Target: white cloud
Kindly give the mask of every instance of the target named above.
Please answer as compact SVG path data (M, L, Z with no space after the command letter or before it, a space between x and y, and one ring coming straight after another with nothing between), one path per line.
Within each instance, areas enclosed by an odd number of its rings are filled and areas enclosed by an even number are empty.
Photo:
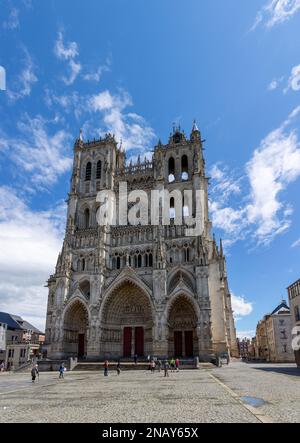
M69 43L65 46L63 39L63 35L61 31L60 33L59 31L57 41L56 39L54 50L55 54L59 59L63 59L67 60L72 59L79 55L78 48L78 46L76 42L71 42Z
M277 235L285 231L290 225L291 207L279 200L279 194L286 188L288 184L296 180L300 175L300 146L297 134L294 130L286 130L288 126L300 111L300 107L295 109L281 127L273 131L261 142L260 146L254 153L252 158L248 163L246 167L251 187L251 202L247 207L248 222L258 224L255 234L259 242L266 243L270 241Z
M299 247L300 247L300 238L294 242L291 246L292 248Z
M237 331L237 338L241 339L239 340L247 339L251 339L255 337L256 331L254 330L249 330L245 331Z
M239 239L250 238L258 244L268 244L278 235L284 232L290 227L293 208L289 203L281 200L280 195L287 187L291 183L300 177L300 144L297 132L289 126L300 113L300 107L297 107L280 127L268 134L261 142L259 147L255 150L251 159L246 165L246 175L247 181L243 180L243 187L241 180L234 183L233 178L224 173L220 168L215 166L212 172L213 183L212 190L212 198L210 204L210 209L214 225L225 232L228 237L227 239L231 244ZM240 187L242 191L243 201L237 201L236 197L239 193Z
M291 74L288 81L288 85L286 89L284 90L285 94L289 89L291 89L295 91L299 91L300 89L300 64L294 67L293 68Z
M273 91L277 89L279 87L279 83L278 80L274 79L276 80L274 80L269 84L268 89L269 91Z
M251 29L252 30L256 29L261 23L265 28L270 28L277 24L282 23L288 20L294 16L300 9L300 0L269 0L267 4L264 5L257 15L254 23Z
M25 54L25 57L23 61L24 68L21 72L16 81L16 90L7 89L7 93L10 100L14 102L20 99L30 96L33 84L37 82L38 79L34 71L35 69L32 59L29 53L26 48L22 48Z
M58 37L55 43L54 52L58 59L68 61L69 68L70 72L68 77L63 76L62 79L67 86L72 85L75 81L82 69L80 62L74 60L79 55L78 46L76 42L70 42L65 45L63 40L63 36L62 32L58 32Z
M111 58L109 57L108 57L105 64L98 67L98 68L95 72L91 72L84 75L83 78L84 80L89 81L99 82L101 79L102 75L104 72L108 72L110 69L111 62Z
M19 14L20 12L18 8L12 7L11 9L7 20L3 22L3 25L4 29L11 30L13 30L19 27Z
M0 310L22 316L40 328L44 329L47 298L47 290L44 286L46 281L54 270L57 258L62 242L66 208L64 203L49 211L44 212L32 211L13 189L8 187L0 187Z
M68 155L68 146L71 136L66 131L62 129L50 134L47 124L51 123L38 116L31 118L26 114L21 121L17 125L20 135L13 138L6 137L5 144L10 147L8 154L13 161L17 164L21 171L23 178L30 180L31 184L38 188L44 188L55 183L60 176L68 171L72 165L72 160Z
M251 302L247 302L244 297L238 296L232 294L232 308L234 312L234 316L235 318L239 318L247 316L251 314L253 310L253 303Z

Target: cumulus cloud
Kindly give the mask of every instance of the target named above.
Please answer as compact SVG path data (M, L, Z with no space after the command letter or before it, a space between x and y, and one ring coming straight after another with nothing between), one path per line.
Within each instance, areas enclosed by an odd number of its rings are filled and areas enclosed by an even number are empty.
M22 70L20 74L15 81L15 87L13 90L9 88L7 90L7 94L10 100L13 102L24 98L30 96L32 87L38 80L38 79L35 73L35 68L31 57L29 53L26 48L22 48L25 54L25 57L23 61L24 68Z
M33 186L42 189L54 184L62 174L66 173L72 167L72 159L68 155L68 146L71 139L71 135L63 129L58 130L54 132L50 131L48 126L51 122L47 121L40 116L30 118L26 113L18 124L19 136L11 138L7 136L2 142L6 147L10 147L7 154L10 158L18 167L21 172L24 179L27 178Z
M103 136L108 132L114 134L118 141L123 141L123 145L127 151L129 160L134 158L139 154L149 154L149 147L155 136L154 131L142 116L133 112L128 112L128 108L133 106L133 102L129 93L123 90L113 93L108 90L104 90L94 95L81 95L76 92L60 96L47 89L45 98L46 104L50 107L61 106L64 112L68 113L73 112L76 118L81 121L84 132L96 137ZM86 120L83 125L82 120Z
M62 242L66 208L65 203L61 203L56 207L44 212L32 211L24 201L19 197L14 189L7 187L0 187L0 310L23 316L39 328L44 329L46 307L47 303L47 289L43 286L53 271Z
M294 16L300 9L300 0L269 0L262 8L257 15L254 23L251 30L255 30L260 24L267 28L271 28L275 25L282 23L288 20Z
M299 91L300 89L300 64L294 67L293 68L291 74L288 81L288 85L286 89L284 91L285 93L290 89L294 91Z
M213 174L212 198L210 204L213 223L228 235L228 240L232 242L247 236L259 244L268 244L278 235L287 230L291 225L292 206L287 202L282 201L280 197L283 190L300 176L300 144L297 131L290 126L300 113L300 107L297 107L280 127L271 132L261 141L260 145L254 152L252 157L246 165L245 169L246 175L243 179L242 196L248 195L247 201L244 196L242 201L233 201L238 193L242 182L232 183L232 179L215 167Z
M78 46L76 42L70 42L65 45L63 38L63 33L59 31L58 37L55 43L54 50L55 55L58 59L67 61L69 68L69 77L63 76L62 79L67 86L72 85L75 81L82 69L80 62L74 59L79 55Z
M292 121L300 113L300 107L298 107L291 114L281 127L271 132L261 143L259 148L255 150L252 158L248 163L246 167L251 187L251 202L247 207L247 213L249 222L258 224L255 234L259 241L263 243L267 243L280 233L286 230L290 225L290 216L292 211L290 205L279 200L279 195L289 184L297 179L300 175L300 145L296 131L288 128Z
M244 297L240 296L235 296L237 295L232 294L232 307L234 314L235 319L247 316L251 314L253 310L253 303L251 302L246 301Z

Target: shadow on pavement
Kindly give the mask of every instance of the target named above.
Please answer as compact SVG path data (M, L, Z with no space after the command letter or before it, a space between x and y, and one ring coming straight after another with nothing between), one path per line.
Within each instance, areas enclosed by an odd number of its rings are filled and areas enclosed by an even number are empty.
M300 377L300 368L294 367L285 367L279 368L281 367L275 367L269 366L271 367L261 367L257 366L252 368L258 370L262 371L269 372L279 373L292 376Z

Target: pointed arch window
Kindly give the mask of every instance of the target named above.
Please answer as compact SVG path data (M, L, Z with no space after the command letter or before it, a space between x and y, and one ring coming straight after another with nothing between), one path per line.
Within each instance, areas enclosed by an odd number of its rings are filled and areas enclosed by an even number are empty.
M188 158L187 156L188 155L183 155L181 161L181 177L182 181L187 181L189 178Z
M175 161L173 157L170 157L168 164L168 179L169 183L171 183L175 181Z
M175 214L176 216L175 209L175 201L174 197L171 197L170 202L170 219L173 220L175 219Z
M90 213L89 209L86 209L84 213L84 228L87 229L90 227Z
M118 256L116 261L117 265L117 269L120 269L121 267L121 260L119 256Z
M97 163L96 172L96 179L101 179L102 169L102 163L100 159Z
M92 166L91 162L88 162L86 166L86 170L85 179L86 181L90 181L91 179L92 170Z
M153 265L153 256L151 252L149 255L149 267L152 267Z

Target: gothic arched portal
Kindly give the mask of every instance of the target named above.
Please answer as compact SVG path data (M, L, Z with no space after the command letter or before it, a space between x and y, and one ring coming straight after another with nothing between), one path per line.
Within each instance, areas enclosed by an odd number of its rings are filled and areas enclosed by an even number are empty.
M87 309L84 305L80 300L77 300L71 304L65 314L64 319L64 355L69 356L77 357L80 359L85 357L87 352L87 333L89 321Z
M193 303L188 296L183 294L175 297L172 302L168 314L168 350L169 356L182 358L190 358L197 355L198 344L197 325L197 314Z
M101 338L101 349L104 357L132 357L135 355L142 356L152 354L152 345L153 339L152 335L153 323L152 308L147 294L141 288L129 281L124 283L112 292L104 303L101 322L102 327Z

